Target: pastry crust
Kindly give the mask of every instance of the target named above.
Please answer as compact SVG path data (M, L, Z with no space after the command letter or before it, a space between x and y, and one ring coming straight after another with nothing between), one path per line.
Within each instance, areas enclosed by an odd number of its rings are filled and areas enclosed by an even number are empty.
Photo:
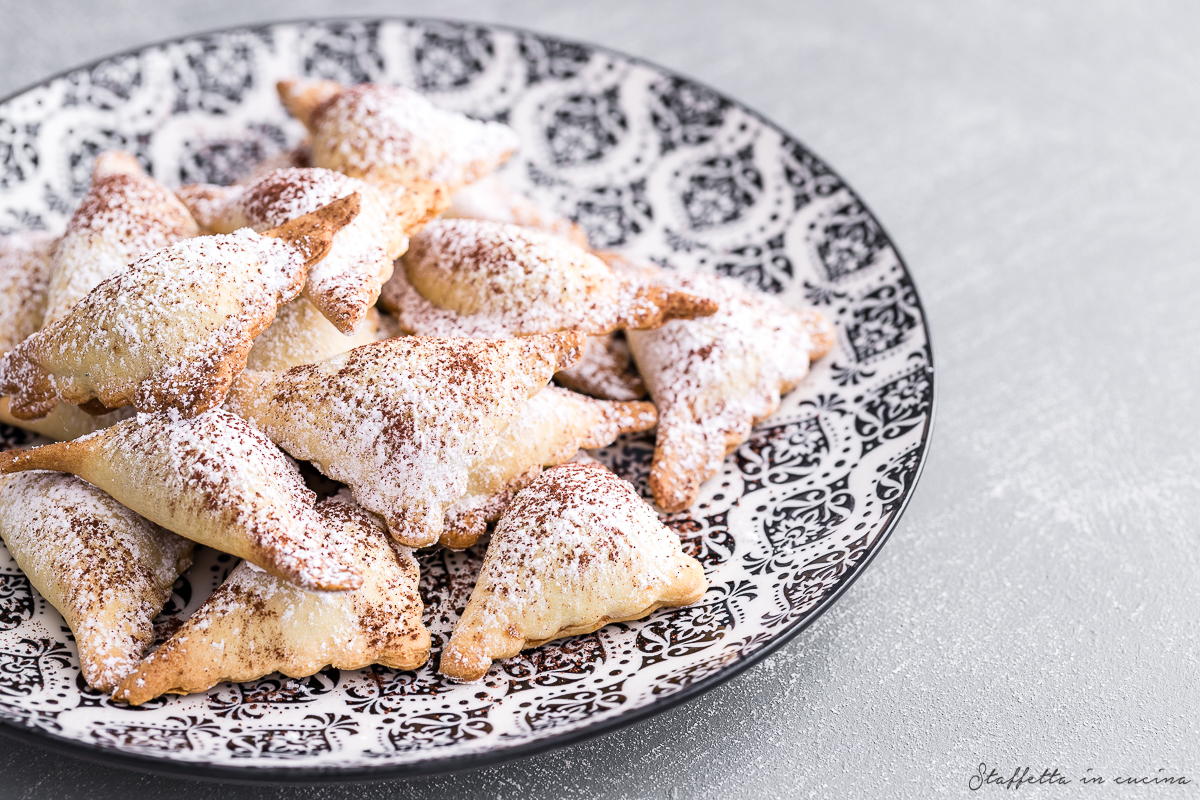
M53 253L57 240L45 232L36 231L0 237L0 353L6 353L38 330L44 318ZM94 416L70 404L58 404L43 418L31 421L19 419L8 412L10 397L0 397L0 423L16 426L56 440L72 439L108 426L130 415L124 412Z
M556 374L555 381L570 390L601 399L624 401L640 400L647 395L646 387L633 365L631 353L624 337L616 333L588 337L581 360L576 366Z
M480 220L436 220L414 237L399 269L380 296L385 307L397 314L403 330L423 335L519 336L570 330L591 334L605 334L619 328L656 328L671 319L710 315L716 311L716 304L707 298L617 274L603 260L556 236L511 224Z
M245 372L230 394L228 408L261 427L281 447L295 458L313 462L324 475L349 485L361 506L384 517L394 537L403 544L416 547L433 545L441 535L446 510L466 493L471 469L488 455L496 438L518 414L527 399L546 386L554 372L577 361L583 338L577 334L562 333L514 340L447 339L402 337L366 345L314 365L300 366L284 372Z
M38 471L0 478L0 533L11 555L41 595L62 614L75 637L83 677L91 688L108 692L134 668L154 640L153 621L168 600L175 580L191 564L194 545L135 514L99 489L72 475Z
M382 84L364 83L347 87L332 81L283 80L276 84L284 106L310 130L313 166L328 168L381 185L406 187L431 199L430 217L445 208L453 191L492 172L516 150L520 142L515 132L505 124L472 120L462 114L437 108L423 96L409 89Z
M439 672L462 682L482 679L494 659L508 658L557 638L591 632L611 622L639 619L661 607L687 605L698 601L708 587L701 564L683 553L678 536L660 522L652 508L627 483L599 465L567 464L549 469L519 494L498 523L469 601L440 659Z
M653 404L642 402L608 402L587 397L553 386L547 386L531 398L499 438L491 453L472 470L467 494L449 509L440 544L460 550L474 545L485 532L487 524L497 520L519 490L536 478L542 469L569 461L582 449L609 446L620 434L650 430L657 420Z
M181 188L177 194L209 233L229 233L246 226L262 232L320 208L340 198L357 193L361 200L361 212L348 224L336 232L328 254L310 269L303 293L342 333L351 335L378 297L381 287L393 273L393 261L405 252L409 241L403 226L404 213L395 207L412 197L401 192L386 193L367 182L325 169L284 168L273 171L244 186L191 185Z
M308 267L327 253L334 233L356 216L359 203L355 194L261 234L244 229L232 235L197 237L149 254L95 288L61 319L28 338L0 361L0 391L12 395L8 413L23 420L44 417L59 401L85 405L94 399L109 409L130 405L148 413L171 408L192 416L220 404L233 378L243 369L254 337L269 326L279 305L295 297L303 284Z
M72 216L55 250L43 327L63 318L75 305L104 280L121 271L142 256L199 234L199 228L186 208L171 192L145 173L132 155L119 151L106 151L97 157L93 168L91 185Z
M165 528L194 541L246 559L270 573L307 589L333 591L357 588L362 576L344 555L335 536L313 510L315 495L306 488L295 466L255 427L224 410L215 410L196 417L180 419L169 413L143 414L83 438L22 451L12 450L0 454L0 473L44 469L72 473L105 491L120 503Z
M132 406L97 415L89 413L78 406L67 403L58 404L45 416L35 420L23 420L12 415L9 411L10 397L0 397L0 423L6 424L36 433L55 441L66 441L78 438L108 427L132 416L136 413Z
M451 197L450 204L441 216L446 219L473 219L509 223L542 231L562 238L581 248L587 249L589 244L587 235L580 226L568 218L543 207L527 196L510 188L497 176L492 175L465 186Z
M376 518L340 497L319 503L316 510L344 544L350 559L363 576L362 586L353 592L322 594L307 592L242 563L192 617L157 651L148 657L117 688L112 697L137 705L165 693L183 694L203 691L222 681L250 681L274 672L297 678L312 675L327 666L352 671L376 662L397 669L415 669L427 661L431 637L423 625L417 562L409 550L394 544Z
M662 272L658 281L718 299L721 311L705 319L671 322L654 331L628 331L626 335L639 370L658 409L659 419L654 460L649 480L656 502L667 512L677 512L696 502L701 483L717 473L725 456L748 438L752 427L778 409L782 396L797 386L807 374L810 362L826 354L834 342L833 326L815 310L792 310L770 297L752 293L734 279Z
M496 176L489 176L465 187L453 195L450 206L443 214L443 218L479 219L513 224L536 229L563 238L581 248L589 249L588 239L582 228L567 218L541 206L530 198L508 187ZM589 337L581 360L578 365L555 376L555 381L568 389L602 399L625 401L637 400L646 396L646 389L635 369L626 343L612 334ZM616 254L596 253L606 261Z
M368 309L363 319L350 335L342 334L313 304L303 297L299 297L279 308L274 320L264 333L256 338L247 359L246 370L283 371L298 365L316 363L332 356L381 339L392 336L388 320L373 307Z
M0 237L0 353L6 353L37 331L45 314L49 278L52 267L52 256L57 240L44 231L30 231Z

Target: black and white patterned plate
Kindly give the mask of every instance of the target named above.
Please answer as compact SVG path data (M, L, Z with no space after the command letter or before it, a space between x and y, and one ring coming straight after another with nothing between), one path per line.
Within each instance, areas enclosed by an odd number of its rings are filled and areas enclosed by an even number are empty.
M495 665L480 685L455 685L439 677L432 667L467 597L482 553L436 550L421 557L434 654L430 665L411 673L379 667L294 680L276 676L129 709L85 687L69 631L0 547L0 730L78 755L144 768L236 779L341 779L435 772L514 757L610 730L700 694L764 656L812 621L839 596L878 550L910 496L926 455L933 409L933 368L924 314L910 276L878 221L836 174L800 142L736 102L684 77L604 49L514 29L426 20L385 19L286 23L197 35L112 57L61 75L0 102L0 233L33 228L61 229L87 184L92 159L105 148L124 147L169 187L196 181L226 183L298 141L304 131L279 107L274 81L292 75L403 83L425 92L439 105L512 125L523 137L522 149L505 168L505 179L580 222L597 247L617 249L681 270L707 270L738 278L791 304L813 304L837 322L838 344L770 420L730 457L692 510L666 518L707 570L712 588L698 604L548 645ZM203 550L161 617L164 628L199 605L233 565L230 557ZM596 456L645 491L653 440L630 436Z

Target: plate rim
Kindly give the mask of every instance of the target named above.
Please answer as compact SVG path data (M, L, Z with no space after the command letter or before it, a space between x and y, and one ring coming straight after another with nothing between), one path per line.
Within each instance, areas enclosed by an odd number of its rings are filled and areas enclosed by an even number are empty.
M177 761L101 747L0 718L0 736L99 765L192 780L256 786L265 782L292 784L370 783L464 772L564 748L637 724L699 697L747 671L792 641L843 596L891 537L919 484L928 460L938 402L938 384L932 334L927 313L909 267L894 240L872 209L834 167L801 140L757 110L709 84L649 60L607 46L516 25L438 16L380 15L311 16L271 20L214 28L161 39L115 51L53 73L0 98L0 106L78 70L88 69L110 59L207 36L289 25L366 22L426 22L474 26L518 33L527 33L605 53L693 83L732 103L768 127L797 142L821 162L876 223L894 252L904 275L909 278L925 337L926 370L930 381L930 408L917 446L919 456L911 485L882 527L878 537L860 561L848 570L814 608L775 634L767 644L673 694L660 697L647 704L578 728L521 744L478 753L432 757L407 764L349 767L284 767L232 766L198 762Z

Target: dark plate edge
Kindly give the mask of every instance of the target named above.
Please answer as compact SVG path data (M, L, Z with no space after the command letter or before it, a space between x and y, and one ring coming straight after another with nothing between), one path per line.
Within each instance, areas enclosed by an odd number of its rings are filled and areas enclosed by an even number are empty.
M920 456L912 484L861 561L852 566L816 606L758 650L671 695L597 723L521 745L497 749L483 753L433 758L409 764L351 768L335 767L239 767L166 760L91 745L0 718L0 736L37 745L51 751L107 767L118 766L160 775L204 781L251 785L265 782L298 784L372 782L421 777L472 770L576 744L641 722L693 699L734 678L779 650L825 613L845 593L889 539L912 498L927 463L937 405L938 386L928 316L914 281L912 287L921 314L931 391L930 410L919 441ZM763 114L707 84L647 60L604 46L510 25L440 17L375 15L294 18L211 29L168 38L107 54L88 62L64 69L0 98L0 105L76 71L86 69L117 56L127 55L208 35L254 30L273 26L312 23L390 21L464 24L519 33L530 33L606 53L701 86L737 106L780 134L797 142L822 163L871 216L891 246L905 275L912 278L908 265L880 220L852 187L824 159Z

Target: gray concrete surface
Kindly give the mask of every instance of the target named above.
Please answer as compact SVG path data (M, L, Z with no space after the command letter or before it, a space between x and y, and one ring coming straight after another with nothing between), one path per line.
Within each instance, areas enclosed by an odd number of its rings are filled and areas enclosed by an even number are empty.
M968 788L977 766L1057 768L1073 783L1021 789L1045 797L1183 797L1200 788L1200 661L1196 613L1200 600L1200 219L1200 15L1193 4L878 2L551 2L547 0L392 2L136 2L0 1L0 94L93 57L159 38L250 21L340 13L428 14L510 23L609 45L695 76L761 110L833 163L874 208L908 260L932 322L940 381L939 415L931 459L910 509L881 555L837 607L782 652L711 694L643 724L570 749L484 770L407 782L340 787L220 787L99 767L0 740L0 798L532 798L919 797L1005 794L1003 787ZM1117 786L1111 778L1185 774L1190 786ZM1083 785L1084 774L1108 776L1104 786Z

